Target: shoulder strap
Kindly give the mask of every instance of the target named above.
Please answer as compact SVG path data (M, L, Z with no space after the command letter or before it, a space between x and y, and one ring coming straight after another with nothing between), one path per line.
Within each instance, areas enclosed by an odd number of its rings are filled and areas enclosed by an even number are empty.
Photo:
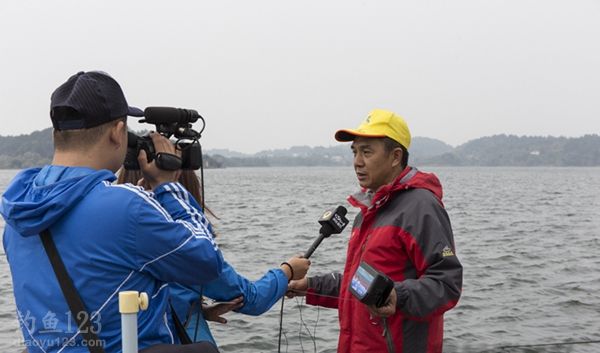
M40 237L45 250L47 254L61 288L61 290L68 304L71 313L88 348L91 353L105 353L90 321L90 315L86 310L84 304L67 272L64 264L59 254L51 235L50 231L47 229L41 232Z
M177 315L172 305L169 300L169 304L171 312L172 320L174 324L177 335L179 338L181 344L186 345L193 343L186 330L184 325L180 320Z

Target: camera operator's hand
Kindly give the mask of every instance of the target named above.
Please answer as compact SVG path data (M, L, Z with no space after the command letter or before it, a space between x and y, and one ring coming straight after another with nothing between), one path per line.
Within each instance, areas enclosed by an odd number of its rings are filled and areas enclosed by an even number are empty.
M154 189L162 183L177 181L181 172L180 170L173 171L163 170L156 165L156 159L149 163L147 161L146 151L141 150L138 156L138 162L143 175L144 181L149 185L151 189ZM150 134L155 149L155 153L168 153L178 155L178 151L176 151L175 147L166 137L154 132Z
M303 258L299 256L294 256L287 260L287 262L282 263L280 267L284 272L287 276L289 280L297 280L305 277L308 270L310 266L310 260Z

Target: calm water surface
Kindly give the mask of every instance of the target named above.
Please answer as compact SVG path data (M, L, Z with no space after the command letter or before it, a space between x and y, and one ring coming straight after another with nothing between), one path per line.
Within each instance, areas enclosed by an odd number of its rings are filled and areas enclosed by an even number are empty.
M458 254L464 266L463 295L457 307L446 314L444 352L600 352L600 344L552 345L529 347L508 347L518 345L531 345L600 340L600 168L436 168L422 168L437 174L445 187L444 200L452 221ZM317 236L319 227L316 221L325 209L341 204L348 206L351 219L356 213L345 201L346 196L357 189L353 171L349 168L238 168L205 171L207 204L222 219L216 222L219 243L228 261L249 278L255 279L293 254L304 252ZM308 306L297 300L286 300L283 319L284 334L282 352L336 352L338 328L336 311ZM229 323L211 325L222 352L277 352L280 303L261 317L251 317L233 313L228 315ZM0 256L0 352L18 352L22 335L17 326L10 276L5 256ZM311 274L343 269L349 229L342 234L326 239L312 256ZM4 190L17 171L0 171L0 192Z

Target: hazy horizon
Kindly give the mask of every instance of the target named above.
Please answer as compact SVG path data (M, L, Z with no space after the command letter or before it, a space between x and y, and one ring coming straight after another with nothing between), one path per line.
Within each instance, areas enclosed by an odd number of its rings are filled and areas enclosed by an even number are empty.
M312 148L319 147L332 147L350 143L335 141L332 136L332 142L329 144L314 145L304 144L296 144L287 146L275 147L268 147L254 151L249 151L237 150L227 147L215 147L207 146L204 142L204 138L200 140L204 150L228 150L231 152L235 152L250 155L265 151L283 149L289 149L293 147L300 147L307 146ZM427 136L412 136L413 139L418 138L433 139L441 142L454 148L477 139L491 137L501 135L505 135L521 137L559 138L580 138L589 135L600 135L597 133L585 133L579 136L565 136L543 135L520 135L501 133L496 134L476 137L467 141L461 143L457 145L450 144L445 141ZM11 137L26 136L38 131L41 131L52 127L50 126L42 129L38 129L27 133L12 135L0 135L0 137ZM140 129L133 132L140 132ZM145 125L138 125L143 127Z
M498 134L573 137L600 133L600 20L600 2L592 0L569 2L559 0L539 1L471 0L414 2L345 0L284 2L274 0L201 2L122 1L85 2L74 0L9 0L0 2L0 76L0 106L3 110L0 135L19 135L50 127L49 100L52 91L77 71L102 70L111 74L122 86L129 103L134 106L171 106L196 109L208 123L202 139L205 149L227 149L248 153L297 145L334 146L333 133L340 128L356 128L372 108L390 109L406 119L413 135L438 139L454 147L476 138ZM134 123L132 129L148 128Z

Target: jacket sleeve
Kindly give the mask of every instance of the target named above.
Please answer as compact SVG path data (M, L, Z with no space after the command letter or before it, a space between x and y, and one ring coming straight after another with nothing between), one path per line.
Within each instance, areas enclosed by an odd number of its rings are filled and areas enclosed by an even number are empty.
M287 289L288 279L284 272L280 269L272 269L265 273L258 281L252 281L237 273L232 266L225 261L222 274L216 279L208 283L204 287L204 295L212 299L219 301L229 301L241 295L244 299L243 306L236 311L244 314L257 316L269 310L285 293Z
M339 293L343 275L339 273L332 273L324 275L318 276L308 278L308 290L306 296L306 303L312 305L321 306L331 308L338 308L339 298Z
M462 280L462 267L455 253L455 247L450 223L447 213L437 201L423 207L423 212L419 214L416 229L420 229L417 235L402 231L400 236L411 261L416 267L417 279L409 279L394 283L397 295L397 308L406 316L410 318L426 320L432 316L441 314L455 306L461 294Z
M154 197L149 193L137 193L140 197L137 218L135 222L136 246L137 251L136 258L141 271L148 272L154 277L166 282L177 282L183 285L195 285L205 283L218 277L222 270L224 260L213 239L209 223L202 213L198 204L179 183L164 183L155 189Z

